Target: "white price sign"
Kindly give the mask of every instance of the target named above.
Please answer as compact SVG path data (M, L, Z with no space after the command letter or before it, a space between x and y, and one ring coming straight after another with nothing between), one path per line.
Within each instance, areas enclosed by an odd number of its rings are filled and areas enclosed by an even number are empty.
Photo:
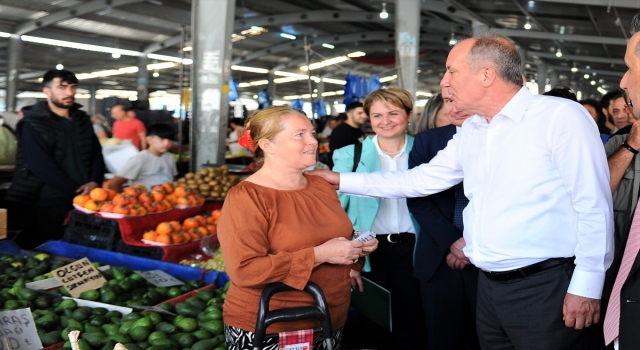
M149 282L154 285L158 287L167 287L181 285L185 284L181 281L161 270L153 270L149 271L135 271L140 275Z
M17 350L36 350L44 348L37 333L36 326L29 308L0 312L0 350L8 350L12 349Z

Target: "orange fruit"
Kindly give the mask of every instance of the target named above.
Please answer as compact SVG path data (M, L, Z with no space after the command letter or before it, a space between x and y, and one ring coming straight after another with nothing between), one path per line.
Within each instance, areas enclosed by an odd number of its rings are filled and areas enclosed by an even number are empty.
M204 237L205 236L209 235L208 229L204 226L203 226L196 228L192 229L193 231L197 231L201 234L200 235Z
M184 239L184 237L181 233L177 232L173 232L175 233L171 233L170 235L174 244L182 243Z
M155 203L153 202L143 203L144 208L148 211L146 212L155 212L157 211L157 207Z
M97 204L96 203L93 199L89 199L91 200L86 201L84 207L85 208L92 211L96 211L99 209Z
M95 201L103 201L107 200L108 194L103 188L96 188L92 190L91 190L89 196Z
M124 195L131 197L137 197L139 193L137 192L135 187L127 187L123 192Z
M182 225L177 221L171 221L170 224L174 229L175 232L182 230Z
M106 188L105 189L106 193L107 191L107 200L112 200L115 196L117 194L114 190Z
M174 229L169 222L161 222L156 228L156 232L157 232L160 234L169 234L175 231L174 230Z
M158 238L158 233L154 231L148 231L143 234L142 239L149 241L156 241L157 236Z
M130 200L129 197L121 194L117 194L112 200L113 204L118 205L126 205L130 204Z
M114 208L113 212L119 214L129 215L129 209L127 206L123 205L116 205Z
M158 234L155 241L159 243L166 244L173 244L173 238L171 235L165 234Z
M208 234L209 235L216 233L217 229L216 225L209 224L209 225L204 226L207 228Z
M147 192L143 192L139 195L138 199L140 203L148 203L153 201L153 197Z
M197 215L192 218L196 220L200 223L200 226L203 226L207 224L207 220L201 215Z
M158 191L154 189L154 190L151 191L150 194L154 200L155 202L160 201L164 199L165 198L165 194L162 192Z
M190 230L189 233L191 240L195 240L199 239L203 237L204 236L200 233L199 228L197 228Z
M147 190L146 186L145 186L141 184L138 184L134 186L134 187L138 193L148 192L147 191Z
M163 186L166 193L169 194L173 193L174 191L173 185L169 183L165 183L161 186Z
M200 224L196 219L192 218L188 218L184 220L183 224L183 228L187 230L189 230L200 226Z
M84 207L87 201L91 200L91 197L88 195L79 195L75 197L74 196L73 203L79 206Z
M188 193L185 186L178 186L174 191L174 195L177 197L182 197L188 195Z
M160 192L164 194L165 193L165 189L163 185L157 185L152 187L152 191L156 191Z
M113 212L114 208L114 205L108 201L104 203L100 206L100 212L104 212L109 213Z
M183 196L176 198L176 204L183 205L189 205L190 201L188 197L184 196Z
M211 216L213 219L213 220L217 222L218 218L219 219L221 212L221 210L217 209L215 210L213 210Z

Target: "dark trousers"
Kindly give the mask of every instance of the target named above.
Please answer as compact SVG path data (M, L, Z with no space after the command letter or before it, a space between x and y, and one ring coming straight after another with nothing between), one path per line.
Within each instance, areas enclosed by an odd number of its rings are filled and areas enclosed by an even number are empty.
M392 335L395 349L424 349L424 319L421 311L421 304L418 280L413 277L413 255L414 243L406 242L392 243L380 238L377 250L370 255L371 272L362 274L391 292L392 325Z
M63 224L66 216L72 207L71 204L66 205L40 206L12 202L8 204L8 222L10 230L19 230L20 232L13 240L21 249L31 250L49 240L53 240L62 239L64 232Z
M563 319L563 304L575 265L569 262L523 278L518 278L507 281L491 281L480 271L478 282L477 328L482 349L489 350L515 349L520 350L578 350L603 349L603 343L596 341L598 332L602 331L601 327L593 326L579 331L565 326Z
M475 350L480 349L476 327L476 305L478 282L478 270L474 265L469 265L462 270L453 270L443 260L439 267L429 281L421 281L420 285L427 330L426 338L427 350Z

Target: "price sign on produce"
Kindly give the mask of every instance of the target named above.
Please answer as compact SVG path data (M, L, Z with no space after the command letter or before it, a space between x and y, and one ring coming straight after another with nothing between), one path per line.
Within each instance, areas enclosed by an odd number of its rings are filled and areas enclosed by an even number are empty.
M135 271L140 275L149 282L154 285L158 287L167 287L185 284L183 282L177 279L172 276L161 270L152 270L150 271Z
M0 312L0 350L37 350L43 348L42 344L38 335L33 317L29 308Z
M102 275L98 269L94 267L90 261L86 258L84 258L52 271L54 278L59 281L62 286L66 288L70 295L75 298L78 298L82 292L99 288L107 281Z

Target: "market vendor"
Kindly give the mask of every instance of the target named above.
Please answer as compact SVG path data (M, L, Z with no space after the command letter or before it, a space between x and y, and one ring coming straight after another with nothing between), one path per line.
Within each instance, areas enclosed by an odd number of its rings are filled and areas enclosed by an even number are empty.
M91 119L75 102L75 97L78 81L74 73L66 70L50 70L43 76L43 91L48 100L23 108L24 116L17 125L16 130L18 149L16 157L16 169L12 183L7 193L8 212L10 229L22 230L14 240L22 249L32 249L48 240L62 238L64 217L71 210L73 197L79 193L87 194L102 183L105 167L100 144L93 131Z
M121 192L124 184L128 181L131 186L141 184L150 189L156 185L173 182L174 178L178 173L174 156L169 151L173 142L175 131L171 125L159 123L151 125L146 132L145 142L149 147L129 159L125 166L119 170L115 177L109 183L109 187L117 192Z
M282 282L301 291L309 281L318 284L326 296L334 334L334 347L340 343L350 301L350 269L360 270L365 262L361 258L371 253L377 246L376 239L363 243L351 240L354 227L341 206L334 188L320 178L303 174L302 170L316 163L317 142L314 129L309 119L299 111L286 106L272 106L257 113L250 119L240 143L248 146L258 160L264 159L263 167L247 179L231 189L227 195L218 226L218 234L231 283L224 306L225 331L228 349L252 349L260 296L263 288L269 283ZM296 306L312 306L314 301L308 294L295 291L276 294L271 300L272 309ZM315 319L296 322L275 324L268 328L267 333L312 329L320 325ZM267 339L264 349L278 349L278 339ZM324 339L320 336L314 340L313 349L324 349Z

